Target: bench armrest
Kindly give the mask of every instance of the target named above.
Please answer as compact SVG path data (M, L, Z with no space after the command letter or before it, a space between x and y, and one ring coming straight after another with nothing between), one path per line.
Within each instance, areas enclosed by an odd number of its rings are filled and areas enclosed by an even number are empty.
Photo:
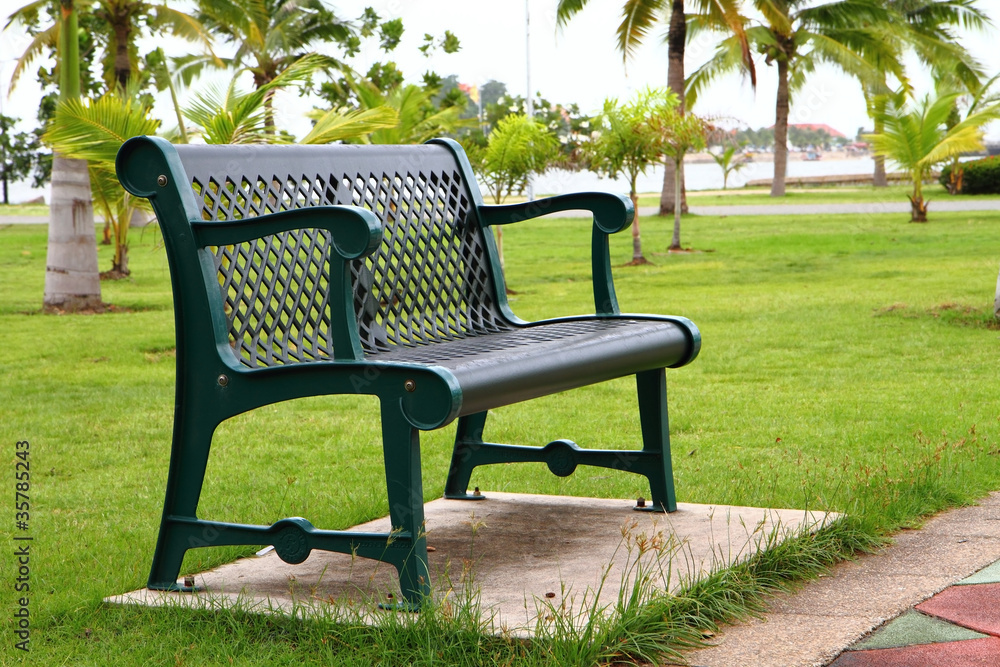
M364 357L354 311L350 261L367 256L374 252L382 241L383 232L380 220L370 210L349 206L315 206L231 221L210 221L192 220L191 224L200 247L234 245L290 230L316 228L329 232L331 239L329 279L331 320L330 324L336 360L362 361Z
M599 192L588 192L556 196L528 202L507 205L478 207L482 226L504 225L553 213L575 210L591 211L593 217L592 246L592 276L596 314L601 315L619 315L620 311L615 291L610 260L609 234L620 232L629 227L634 219L634 208L630 200L622 195Z
M503 205L483 205L479 209L481 223L485 226L509 224L550 214L567 211L578 210L591 211L595 227L607 234L617 233L629 227L634 217L634 209L630 200L623 195L601 192L586 192L560 195L527 202Z

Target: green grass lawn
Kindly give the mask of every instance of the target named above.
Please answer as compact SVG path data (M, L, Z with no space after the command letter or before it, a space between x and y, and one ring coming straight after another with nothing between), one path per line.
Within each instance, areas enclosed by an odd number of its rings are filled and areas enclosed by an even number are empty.
M769 188L732 188L726 191L701 191L689 190L687 194L689 206L756 205L853 203L908 202L907 195L912 192L912 185L893 185L883 188L876 188L872 186L813 186L801 188L789 185L783 198L771 198ZM955 196L948 194L944 187L936 183L925 186L924 197L931 201L930 212L934 213L934 202L946 201L964 201L972 199L998 199L999 195L967 195ZM640 195L639 206L659 206L659 194Z
M667 256L670 220L643 218L643 241L652 265L627 267L632 242L625 233L614 240L618 296L626 311L681 314L695 320L703 334L702 354L692 365L668 373L676 487L681 502L829 509L851 513L854 529L872 540L942 508L970 501L1000 486L1000 399L995 386L1000 333L988 321L1000 258L1000 213L933 214L928 225L907 224L905 215L685 218L682 238L695 252ZM107 607L102 598L144 585L158 525L168 459L173 399L173 320L167 264L155 230L135 231L131 253L132 279L103 284L103 297L116 311L101 315L40 315L46 248L45 227L10 226L0 229L0 326L5 333L0 400L9 502L14 494L15 441L31 442L31 650L28 657L13 649L14 543L8 536L0 565L5 613L0 663L53 665L562 664L553 644L510 642L438 622L430 613L413 628L389 621L384 627L259 617L235 612L194 612ZM340 528L387 513L374 400L310 399L265 408L225 423L217 433L200 513L207 518L268 523L284 516L304 516L322 528ZM505 248L513 308L525 319L590 312L589 225L579 218L507 226ZM492 440L538 445L563 436L585 446L636 447L639 438L633 382L621 380L497 410L488 424ZM554 478L543 464L479 469L472 482L486 490L632 498L647 492L639 477L584 467L568 478ZM424 435L423 464L427 500L441 496L454 427ZM227 548L190 551L183 570L197 572L253 550ZM110 247L101 247L101 269L110 265Z
M0 217L7 216L47 216L49 211L48 205L42 204L11 204L7 205L0 203Z

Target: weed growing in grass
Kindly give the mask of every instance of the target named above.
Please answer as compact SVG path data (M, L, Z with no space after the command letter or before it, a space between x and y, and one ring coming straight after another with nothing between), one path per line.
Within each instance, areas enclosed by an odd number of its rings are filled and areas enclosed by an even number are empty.
M682 548L673 535L660 530L650 533L636 531L638 523L634 521L622 526L622 537L609 562L605 564L596 587L577 594L563 584L558 606L548 599L536 599L536 622L533 633L536 641L560 665L595 665L638 660L654 664L660 657L674 652L663 624L649 621L642 612L643 606L661 592L670 588L676 556ZM618 592L610 602L602 598L620 558L625 561L616 582Z
M1000 330L1000 322L994 316L991 308L982 308L954 302L946 302L926 309L911 308L904 303L895 303L875 310L875 316L892 315L909 319L929 318L944 324L993 330Z

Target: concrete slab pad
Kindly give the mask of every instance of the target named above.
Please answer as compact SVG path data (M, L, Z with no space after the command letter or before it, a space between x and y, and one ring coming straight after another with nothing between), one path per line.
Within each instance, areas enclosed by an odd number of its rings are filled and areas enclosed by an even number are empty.
M611 602L636 573L638 562L660 590L672 590L695 577L750 556L774 531L785 537L800 530L812 530L834 517L792 510L682 504L672 514L633 512L633 501L496 493L487 493L486 501L435 500L425 506L430 564L435 592L439 600L460 599L470 581L484 613L497 630L528 632L542 612L564 608L571 613L586 613L603 578L607 581L599 601ZM306 613L311 606L326 613L338 607L375 609L375 603L399 592L395 571L391 566L342 554L315 551L300 565L285 564L273 552L261 557L244 559L194 576L203 593L167 593L141 589L106 599L121 604L209 606L235 604L249 610ZM352 528L359 531L389 531L388 517Z
M927 644L900 648L845 652L828 667L914 667L918 666L937 667L995 667L1000 650L1000 640L993 637L988 638L936 644Z
M1000 584L980 584L949 587L916 607L919 611L989 635L1000 636L1000 608L997 604L1000 599Z
M926 644L957 641L982 638L986 635L924 614L914 610L909 610L881 628L864 640L853 645L849 650L865 650L891 648L920 644Z

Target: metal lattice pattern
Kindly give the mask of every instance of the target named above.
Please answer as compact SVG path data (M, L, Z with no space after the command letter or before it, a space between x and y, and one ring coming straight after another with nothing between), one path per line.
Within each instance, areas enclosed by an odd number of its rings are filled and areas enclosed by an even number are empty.
M342 184L349 189L352 203L375 211L383 221L384 239L374 256L355 263L353 269L355 305L362 344L369 353L390 350L392 345L416 345L455 339L509 328L495 311L486 255L477 230L468 225L469 203L458 173L433 172L428 175L344 177Z
M459 172L433 171L414 174L343 174L339 176L250 176L191 179L205 220L232 220L303 207L334 204L362 206L375 212L383 222L384 241L372 257L352 263L354 304L363 348L370 356L398 346L413 346L510 329L496 309L486 251L477 229L469 223L470 206ZM243 364L252 367L334 358L329 321L329 234L324 230L304 229L281 233L234 246L213 248L230 329L230 342Z

